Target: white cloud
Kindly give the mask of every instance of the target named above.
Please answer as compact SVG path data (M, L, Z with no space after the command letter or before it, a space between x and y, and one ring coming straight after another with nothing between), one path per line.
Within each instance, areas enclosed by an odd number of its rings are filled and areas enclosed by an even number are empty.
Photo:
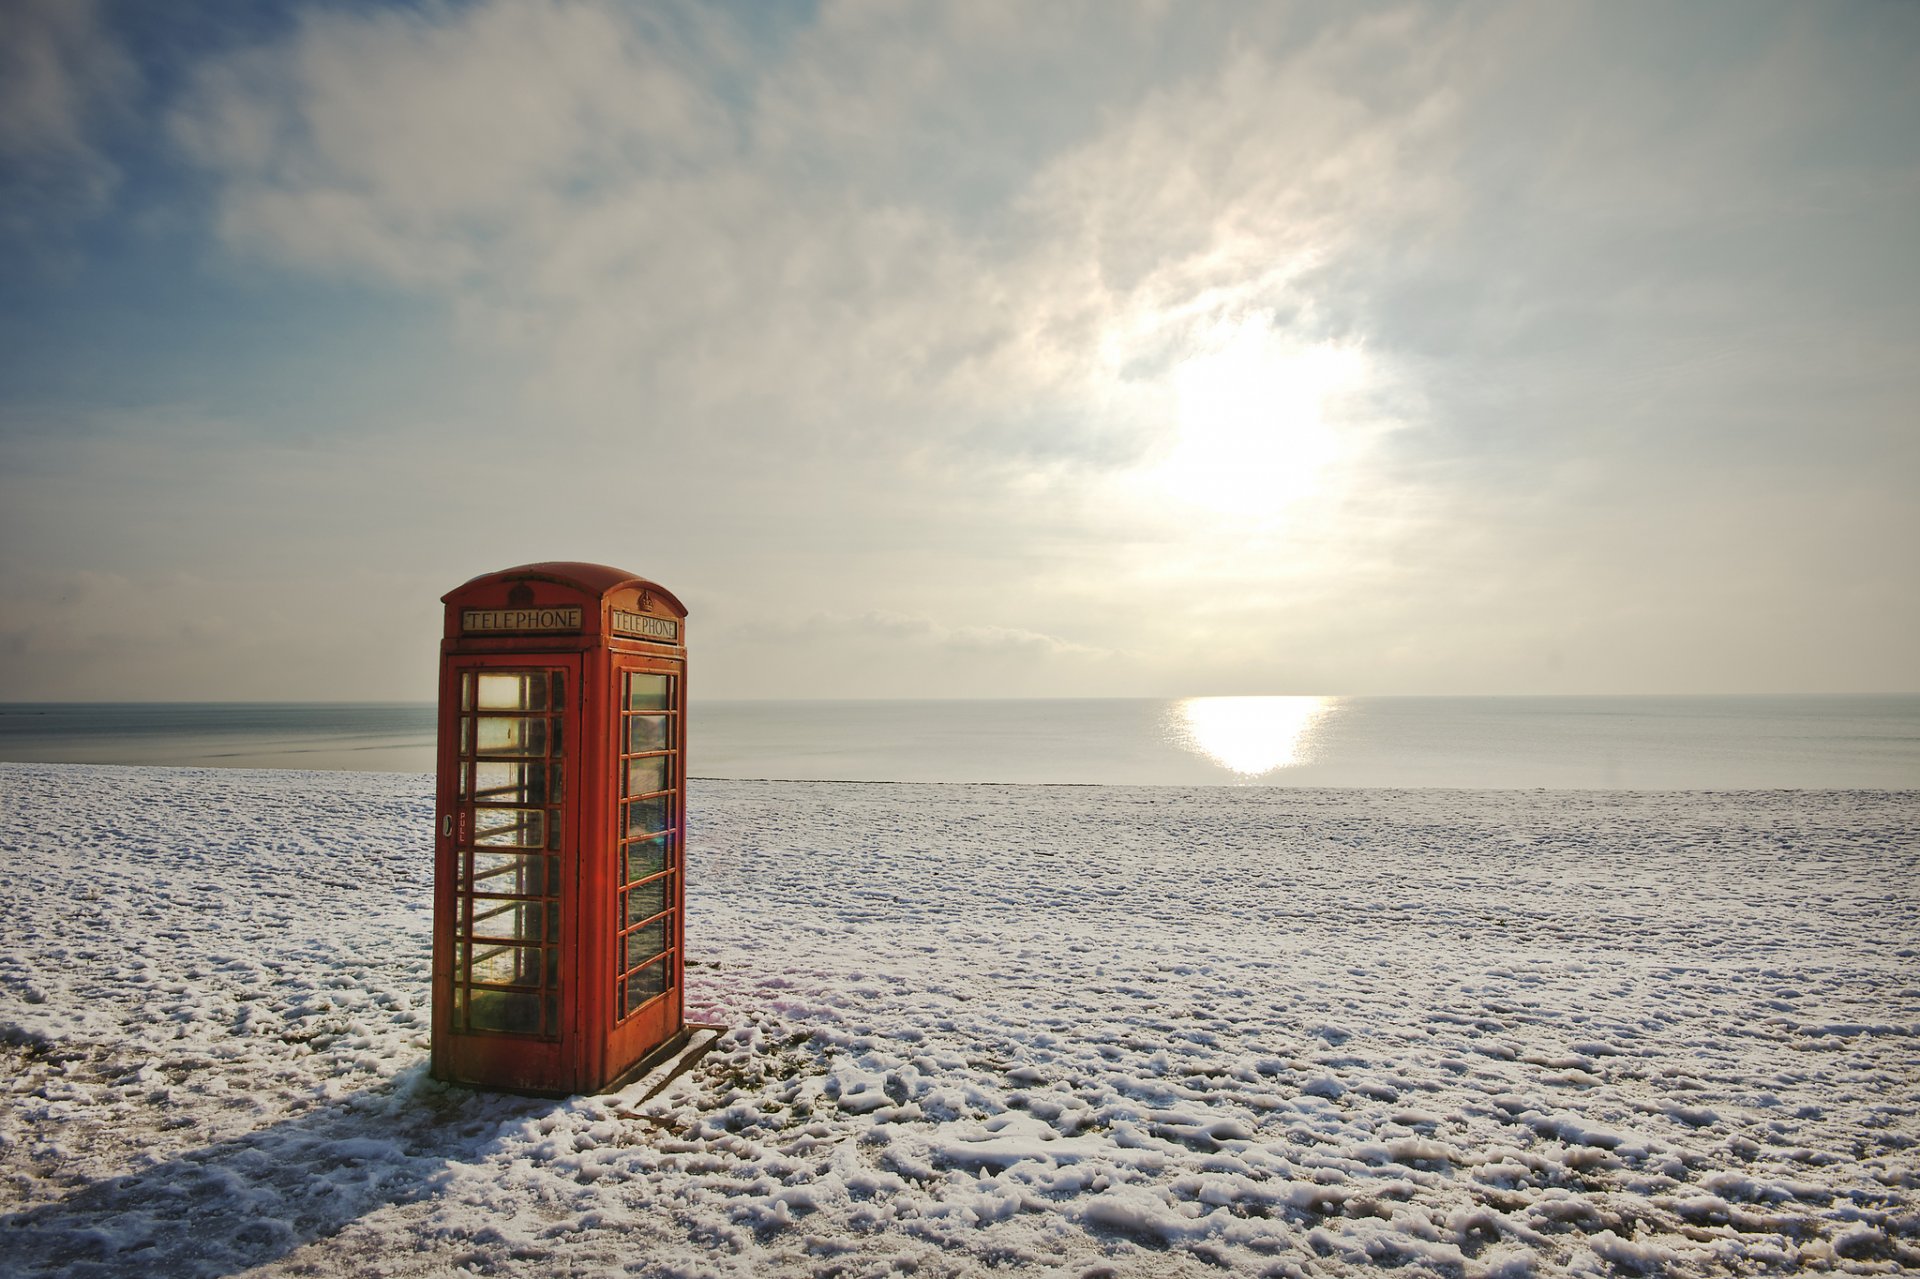
M1244 52L1221 75L1178 83L1091 120L979 208L937 181L938 169L1019 140L983 130L1006 104L978 104L1005 58L1032 63L1034 38L1057 53L1070 43L1065 30L968 7L914 12L838 4L765 66L739 66L736 35L709 20L669 38L683 24L608 6L559 3L310 19L289 42L208 67L175 131L221 186L223 229L233 245L311 268L370 272L401 284L453 287L477 332L534 348L550 372L544 389L583 417L628 420L636 403L694 412L708 429L751 430L757 422L798 450L802 437L902 454L941 439L971 449L993 422L1008 422L993 454L1097 453L1101 435L1138 428L1111 394L1144 367L1177 361L1192 334L1228 312L1305 304L1298 275L1421 195L1403 170L1433 108L1374 113L1322 74L1371 40L1406 37L1360 30L1279 54ZM1101 14L1142 50L1162 24Z
M732 691L986 690L1296 692L1495 686L1520 666L1498 637L1565 659L1549 680L1653 687L1664 668L1705 670L1786 571L1807 609L1841 590L1767 518L1803 496L1830 549L1882 584L1914 517L1885 491L1910 459L1911 255L1897 255L1919 188L1908 131L1868 129L1883 161L1845 160L1864 120L1912 115L1891 54L1835 26L1759 6L1749 49L1722 39L1751 9L1706 7L1658 34L1597 8L826 3L804 17L592 0L486 3L309 10L272 43L208 58L168 116L170 136L209 188L220 245L248 263L443 303L464 358L517 393L458 423L350 423L317 467L249 447L244 427L209 470L276 493L268 518L360 557L383 536L422 581L550 554L621 560L682 590ZM471 518L461 496L540 475L538 526ZM212 481L182 475L179 489L243 528L261 515ZM16 526L63 527L51 493L16 503ZM1351 361L1352 378L1309 387L1318 353ZM820 614L838 650L774 625ZM1635 637L1664 608L1675 655ZM346 500L359 523L327 534L328 502ZM397 437L380 468L359 465L382 430ZM102 528L156 527L139 502ZM175 549L245 559L182 532Z
M921 573L860 583L893 608L1010 623L1077 582L1189 571L1209 553L1165 544L1189 523L1124 476L1158 461L1177 431L1176 369L1229 329L1256 322L1298 347L1352 335L1303 277L1446 197L1417 163L1424 140L1446 117L1444 95L1405 84L1383 111L1340 83L1355 60L1382 57L1414 35L1404 20L1339 24L1227 54L1234 32L1214 30L1200 73L1141 88L1169 17L1104 9L1072 27L972 9L833 6L764 63L741 65L738 32L713 23L633 25L632 9L550 3L307 21L289 42L208 68L175 129L221 190L224 232L237 249L445 292L477 341L530 363L528 403L548 434L585 450L628 447L747 518L807 526L822 547L875 543L925 563L1052 543L1012 587L962 563L948 599L929 600ZM1075 67L1077 122L979 190L949 187L941 168L980 165L978 151L1027 146L1015 131L1053 104L1044 70ZM1342 508L1327 497L1316 509L1320 542L1338 541ZM1084 78L1106 46L1131 58L1105 78ZM1367 434L1365 396L1351 402L1342 429ZM1011 75L1031 99L1010 103L992 94ZM1244 536L1232 525L1214 530L1226 557ZM788 603L769 573L767 607Z
M0 217L20 230L51 211L68 214L94 212L105 203L118 179L118 170L93 137L98 123L127 109L140 80L132 62L103 28L94 0L12 0L0 8L0 202L6 209Z
M678 69L666 28L610 6L554 1L418 11L308 14L288 41L223 58L202 69L194 95L175 116L174 134L190 156L222 175L223 228L235 246L313 266L357 268L409 283L452 283L498 269L488 256L522 257L554 226L543 225L561 203L589 204L604 184L638 170L665 175L723 142L712 107Z

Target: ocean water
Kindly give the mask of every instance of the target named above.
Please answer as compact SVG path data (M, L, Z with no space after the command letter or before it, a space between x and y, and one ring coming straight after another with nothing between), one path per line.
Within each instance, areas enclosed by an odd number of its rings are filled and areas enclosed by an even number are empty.
M1920 788L1920 695L1703 697L1287 697L966 701L696 701L690 717L691 772L698 777L890 781L1381 787L1641 789ZM428 704L0 704L0 760L424 772L434 769L434 710Z
M290 768L382 772L431 772L435 767L435 708L430 704L110 703L45 703L41 704L0 704L0 760L206 767Z

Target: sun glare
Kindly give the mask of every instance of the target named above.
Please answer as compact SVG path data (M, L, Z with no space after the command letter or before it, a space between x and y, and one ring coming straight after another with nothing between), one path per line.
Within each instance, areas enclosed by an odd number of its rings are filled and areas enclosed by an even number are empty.
M1191 697L1178 704L1175 734L1180 744L1248 780L1308 762L1313 758L1315 731L1336 702L1333 698L1310 696Z
M1357 347L1326 343L1302 347L1285 344L1265 324L1244 324L1215 349L1187 360L1173 373L1178 435L1173 448L1157 470L1167 491L1188 503L1227 515L1250 517L1278 515L1295 502L1318 493L1342 450L1340 434L1327 420L1327 400L1359 382L1363 360Z

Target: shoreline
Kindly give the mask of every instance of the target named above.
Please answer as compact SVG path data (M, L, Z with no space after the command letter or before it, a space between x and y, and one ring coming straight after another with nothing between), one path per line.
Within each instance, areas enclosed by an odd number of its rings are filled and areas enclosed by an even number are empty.
M1182 794L1243 794L1516 795L1726 796L1779 794L1888 796L1911 795L1920 800L1920 786L1759 786L1704 788L1615 787L1587 786L1322 785L1249 782L1186 783L1032 782L780 777L727 777L690 775L689 785L764 785L1092 791L1097 790L1172 792ZM0 770L44 768L111 769L198 774L258 774L268 776L402 778L426 779L431 787L432 771L391 771L198 764L164 764L50 760L0 760Z

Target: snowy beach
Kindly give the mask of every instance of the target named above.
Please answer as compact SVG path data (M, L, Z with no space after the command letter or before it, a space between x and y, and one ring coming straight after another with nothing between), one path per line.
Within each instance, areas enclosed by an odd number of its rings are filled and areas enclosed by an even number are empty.
M437 1274L840 1275L1344 1275L1891 1273L1920 1268L1920 795L1910 791L1504 792L695 782L689 807L689 1015L731 1028L716 1050L659 1096L544 1101L450 1090L425 1079L432 779L416 775L0 764L0 861L7 875L0 1029L8 1102L0 1118L0 1270L17 1275Z

